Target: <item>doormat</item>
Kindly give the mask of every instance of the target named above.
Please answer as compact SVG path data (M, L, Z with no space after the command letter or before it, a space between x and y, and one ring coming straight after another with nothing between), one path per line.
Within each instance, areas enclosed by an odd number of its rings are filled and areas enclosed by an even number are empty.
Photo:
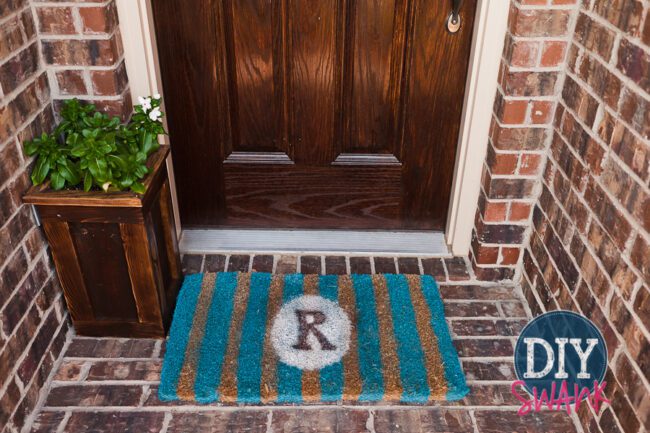
M378 402L424 403L434 400L459 400L469 392L445 321L443 304L435 281L431 276L386 274L364 275L314 275L223 272L188 275L185 279L179 297L166 347L159 391L159 399L167 401L179 400L206 403L214 402L240 404L284 404L336 402Z

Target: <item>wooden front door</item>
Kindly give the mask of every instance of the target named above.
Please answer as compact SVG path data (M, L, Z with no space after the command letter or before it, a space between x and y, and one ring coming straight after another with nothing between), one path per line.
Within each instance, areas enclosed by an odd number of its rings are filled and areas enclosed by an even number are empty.
M217 226L283 228L444 229L450 196L476 1L463 1L461 31L449 34L445 24L454 3L450 0L191 0L154 0L153 4L181 217L184 228Z

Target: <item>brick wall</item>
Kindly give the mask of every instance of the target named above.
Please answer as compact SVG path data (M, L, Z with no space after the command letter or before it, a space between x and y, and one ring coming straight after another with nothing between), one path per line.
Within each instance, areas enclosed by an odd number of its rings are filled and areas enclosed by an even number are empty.
M131 100L125 66L122 43L119 31L115 0L76 0L63 3L59 0L31 0L34 8L39 36L42 48L43 59L49 78L53 98L57 107L58 101L75 97L94 103L99 109L125 118L131 113Z
M68 327L62 299L47 253L46 245L40 231L36 226L29 207L21 205L21 196L29 185L29 162L22 152L22 142L52 127L53 113L47 75L42 66L36 30L31 8L26 0L0 0L0 432L13 432L19 430L38 399L39 392L62 348Z
M555 107L564 82L566 53L573 30L577 10L576 0L512 0L497 93L488 143L488 151L482 174L482 184L470 255L477 278L490 280L519 279L517 272L528 237L533 206L540 192L539 182L551 139Z
M534 206L529 246L525 249L522 286L534 313L562 308L581 312L594 321L603 332L608 345L610 367L606 392L612 403L602 413L594 414L588 410L580 414L587 432L636 432L650 430L650 171L650 21L648 1L620 0L590 0L580 5L567 57L567 73L558 98L558 104L550 132L550 148L540 187L540 195Z

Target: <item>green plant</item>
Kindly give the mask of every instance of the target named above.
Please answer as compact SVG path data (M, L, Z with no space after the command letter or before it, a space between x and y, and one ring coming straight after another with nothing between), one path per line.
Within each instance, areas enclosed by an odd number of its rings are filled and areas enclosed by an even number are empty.
M36 161L31 175L32 182L37 185L49 180L51 188L55 190L83 187L84 191L89 191L93 188L100 188L105 191L129 189L137 193L145 193L145 186L141 181L150 171L146 164L148 156L158 149L157 135L165 133L161 120L163 114L160 110L160 95L148 98L140 98L130 121L126 124L122 124L119 119L97 111L94 105L80 103L76 98L65 102L60 113L62 120L51 134L45 133L25 143L25 152L30 156L36 156Z

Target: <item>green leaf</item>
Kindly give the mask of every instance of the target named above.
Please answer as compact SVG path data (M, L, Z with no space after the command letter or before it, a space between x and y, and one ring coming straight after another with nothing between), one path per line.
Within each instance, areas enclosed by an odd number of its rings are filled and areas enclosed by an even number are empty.
M38 152L39 148L39 144L32 140L25 143L24 148L27 155L31 156Z
M35 185L41 184L45 180L50 169L50 163L48 159L43 157L39 157L39 158L34 169L32 180Z
M93 179L91 174L89 173L91 172L86 172L85 176L84 177L84 191L88 192L91 188L93 183Z
M51 185L54 190L58 190L62 189L65 184L65 179L57 172L53 172L51 176Z
M75 169L70 168L66 160L66 163L59 165L58 173L71 185L75 185L79 183L80 179Z
M131 185L131 189L132 191L140 194L144 194L146 190L146 188L144 184L139 182L136 182Z
M152 134L144 132L143 135L142 151L147 155L149 154L151 150L153 145L152 144L153 139L152 138Z

